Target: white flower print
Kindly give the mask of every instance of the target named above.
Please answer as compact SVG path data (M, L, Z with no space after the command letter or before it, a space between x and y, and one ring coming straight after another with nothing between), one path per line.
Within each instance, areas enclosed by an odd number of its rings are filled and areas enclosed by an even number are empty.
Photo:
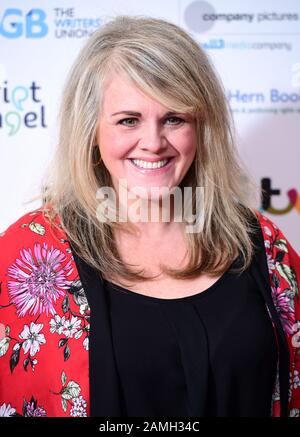
M299 387L300 387L300 383L299 372L296 370L295 369L292 376L290 373L290 376L292 379L293 388L296 389Z
M21 347L21 343L16 343L13 348L13 351L18 351Z
M75 339L79 339L82 335L83 334L83 330L81 329L75 333L74 337Z
M66 320L64 324L64 327L63 334L65 334L67 338L72 338L74 334L76 334L81 324L81 320L74 316L72 316L71 322L70 320Z
M57 333L60 335L62 334L65 324L65 316L62 317L62 318L57 314L55 314L54 318L51 319L49 323L50 325L50 332L53 333Z
M268 267L270 274L275 268L275 263L273 257L269 254L267 254L267 259Z
M83 397L81 396L78 397L73 399L72 400L73 405L70 411L70 415L73 417L87 417L87 413L86 410L87 404Z
M279 375L279 361L277 361L277 365L276 374L275 382L272 397L272 411L273 409L273 403L276 401L280 400L280 392Z
M84 349L88 351L89 349L89 337L86 337L83 342L83 345Z
M8 404L5 403L0 406L0 417L10 417L15 415L16 411L15 407L14 409L10 404Z
M271 237L272 235L272 233L270 229L268 228L270 227L264 226L264 231L266 234L267 235Z
M36 370L35 369L35 367L38 361L39 360L34 359L34 361L33 359L31 363L32 371Z
M292 346L295 348L299 348L300 346L300 323L298 320L293 326L293 331L296 333L292 336L291 340Z
M79 339L85 331L87 334L83 341L83 345L84 349L88 351L89 349L89 341L88 334L90 327L90 325L87 325L84 329L80 329L74 336L75 339Z
M270 241L268 240L264 240L265 247L268 249L269 249L271 245L270 246Z
M300 409L295 408L291 409L290 414L289 412L289 417L299 417L299 410Z
M85 304L81 304L80 307L80 314L82 315L86 315L84 314L90 311L89 305L87 303Z
M39 333L43 327L43 324L36 324L33 322L31 322L30 327L27 325L25 325L23 330L21 334L18 336L22 339L25 340L22 345L25 355L30 349L30 355L33 356L40 350L40 346L41 344L45 344L46 342L44 335Z

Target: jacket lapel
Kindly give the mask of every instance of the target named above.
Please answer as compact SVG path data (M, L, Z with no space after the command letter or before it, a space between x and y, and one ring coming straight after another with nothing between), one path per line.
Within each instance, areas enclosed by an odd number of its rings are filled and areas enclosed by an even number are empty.
M73 255L84 290L91 310L90 331L89 367L90 385L91 417L112 416L124 416L123 409L125 405L122 401L121 384L120 386L116 365L112 341L111 328L109 313L108 302L106 296L106 291L101 276L90 266L77 255L72 248Z
M255 223L257 227L257 231L254 237L255 249L254 259L251 266L251 273L256 282L268 308L275 331L278 346L279 366L279 378L280 400L280 417L288 417L288 399L289 381L290 361L288 344L285 333L273 300L269 277L269 274L263 235L259 222Z

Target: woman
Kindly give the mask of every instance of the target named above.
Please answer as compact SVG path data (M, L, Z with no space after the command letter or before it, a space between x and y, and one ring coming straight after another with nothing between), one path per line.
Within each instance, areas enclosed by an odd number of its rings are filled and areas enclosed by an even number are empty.
M300 327L298 293L300 259L280 230L252 206L251 197L254 191L237 157L230 114L222 87L205 53L192 38L176 25L157 19L130 17L118 17L94 33L77 58L66 83L62 104L59 146L43 190L41 208L25 215L7 229L0 238L1 321L2 325L0 406L1 415L44 416L280 416L299 415L300 401L298 352ZM184 217L177 213L183 203L192 207ZM159 212L158 220L149 219L149 206ZM200 187L203 195L199 198L195 190ZM186 197L182 196L187 188L193 189ZM192 217L198 226L191 226Z

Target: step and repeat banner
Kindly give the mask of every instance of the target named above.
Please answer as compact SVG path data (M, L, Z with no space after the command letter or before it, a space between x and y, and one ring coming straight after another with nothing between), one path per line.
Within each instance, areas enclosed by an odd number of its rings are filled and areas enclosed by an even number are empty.
M300 105L300 0L213 0L209 1L169 0L111 0L107 2L100 0L25 0L0 0L0 232L24 213L40 205L37 201L28 203L39 191L40 182L57 143L57 115L63 84L69 69L78 52L91 33L118 14L144 15L166 19L180 25L190 33L209 54L222 80L233 112L238 134L238 145L241 156L257 183L266 190L266 195L257 207L275 222L285 233L296 249L300 253L300 173L299 169Z

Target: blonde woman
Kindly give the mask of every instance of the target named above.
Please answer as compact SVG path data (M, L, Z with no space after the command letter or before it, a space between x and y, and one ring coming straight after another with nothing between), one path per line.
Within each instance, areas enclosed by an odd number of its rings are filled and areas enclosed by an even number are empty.
M222 86L206 54L186 32L174 24L159 19L121 16L109 22L92 35L77 58L66 82L61 109L59 146L43 187L41 208L24 215L0 236L0 310L1 332L0 355L0 413L7 416L275 416L298 415L300 406L297 351L300 328L298 293L300 259L280 230L253 207L254 185L250 183L236 152L232 122Z

